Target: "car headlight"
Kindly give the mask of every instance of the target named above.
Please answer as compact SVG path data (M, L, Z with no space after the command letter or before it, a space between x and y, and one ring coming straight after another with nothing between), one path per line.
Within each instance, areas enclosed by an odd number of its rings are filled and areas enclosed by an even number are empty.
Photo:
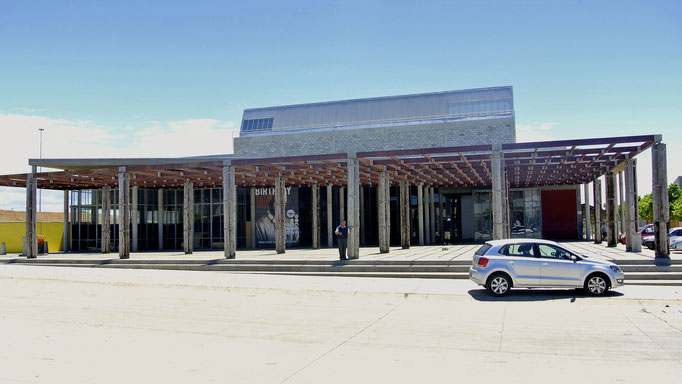
M610 268L613 272L617 273L621 272L621 268L620 270L619 266L610 266Z

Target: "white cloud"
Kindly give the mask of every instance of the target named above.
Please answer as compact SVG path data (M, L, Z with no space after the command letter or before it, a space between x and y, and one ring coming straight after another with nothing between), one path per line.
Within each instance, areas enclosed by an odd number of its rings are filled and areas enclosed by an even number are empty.
M523 142L544 141L553 140L555 139L550 131L560 123L555 122L535 122L528 124L516 124L516 136L517 142Z
M234 124L230 122L222 122L212 119L192 119L194 120L173 121L164 126L157 121L150 122L148 126L133 133L133 144L131 150L153 157L194 156L233 153L232 138L237 136L238 131L234 130Z
M173 157L233 153L232 137L237 135L232 122L223 122L213 119L194 119L164 123L156 121L147 122L141 127L112 127L85 120L76 121L50 118L45 116L18 114L0 114L0 135L3 139L3 149L0 153L0 174L23 173L30 171L28 158L39 158L39 128L44 128L43 139L43 158L161 157ZM0 188L0 209L24 210L25 205L24 189ZM61 211L63 207L61 191L43 191L43 211Z

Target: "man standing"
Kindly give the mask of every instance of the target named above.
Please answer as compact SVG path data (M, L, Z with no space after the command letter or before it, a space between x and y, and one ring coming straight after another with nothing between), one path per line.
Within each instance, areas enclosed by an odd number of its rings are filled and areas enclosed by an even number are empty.
M444 240L443 244L450 244L451 239L452 223L452 219L448 217L445 223L444 230Z
M335 233L337 237L339 252L339 256L340 260L347 260L346 254L347 242L348 235L349 229L346 225L346 221L342 219L341 225L336 228Z

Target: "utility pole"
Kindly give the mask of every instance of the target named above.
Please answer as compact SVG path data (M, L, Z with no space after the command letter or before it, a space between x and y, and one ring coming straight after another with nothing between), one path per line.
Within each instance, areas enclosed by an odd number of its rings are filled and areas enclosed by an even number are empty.
M40 136L40 145L39 156L41 160L42 158L42 152L43 136L44 128L39 128ZM39 190L39 207L38 211L42 213L42 190ZM40 174L41 170L41 167L39 167L38 171Z

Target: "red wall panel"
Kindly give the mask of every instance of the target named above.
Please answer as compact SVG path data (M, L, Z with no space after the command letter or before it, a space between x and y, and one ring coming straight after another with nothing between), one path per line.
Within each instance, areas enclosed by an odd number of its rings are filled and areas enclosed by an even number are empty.
M543 238L555 240L570 239L578 239L577 214L577 198L575 189L569 190L542 190L541 195L542 223L542 232Z

